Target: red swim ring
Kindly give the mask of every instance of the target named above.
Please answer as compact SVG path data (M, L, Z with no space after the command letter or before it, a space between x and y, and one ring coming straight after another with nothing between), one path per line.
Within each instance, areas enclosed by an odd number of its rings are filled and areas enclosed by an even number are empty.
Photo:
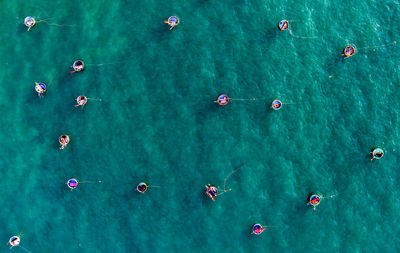
M219 95L219 96L217 100L218 104L223 106L228 104L230 99L229 99L228 95L224 94L223 94Z
M206 187L206 195L212 199L214 201L215 201L215 197L219 196L218 195L218 189L216 187L209 184L209 185L204 186Z
M85 96L81 95L77 97L76 102L77 100L77 105L74 106L84 106L87 102L87 98Z
M289 22L287 20L283 20L279 22L278 27L281 31L287 30L289 26Z
M352 46L347 46L343 51L343 53L347 58L353 56L355 53L355 48Z

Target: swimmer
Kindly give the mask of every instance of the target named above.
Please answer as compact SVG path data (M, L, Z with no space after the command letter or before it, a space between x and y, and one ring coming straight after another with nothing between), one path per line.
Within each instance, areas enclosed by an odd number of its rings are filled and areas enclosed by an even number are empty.
M11 248L17 246L19 246L20 242L20 237L18 236L12 236L9 241L9 242L11 246Z
M140 183L137 187L137 191L138 191L143 194L147 189L149 187L144 183Z
M283 20L279 22L278 28L282 31L286 30L287 28L288 30L289 22L287 20Z
M79 60L76 60L73 64L72 69L73 67L74 71L71 71L71 75L74 72L79 72L83 70L84 69L84 65L83 61Z
M41 83L35 82L35 89L38 94L39 98L40 97L44 95L42 94L46 92L46 85L43 83Z
M36 22L33 17L28 16L28 17L25 18L24 23L28 28L28 30L26 31L28 31L34 26Z
M170 27L169 31L170 30L171 30L176 26L179 24L179 18L175 16L172 16L168 18L169 19L163 22L167 23Z
M75 107L80 106L84 106L87 102L87 98L85 96L81 95L82 96L78 96L76 100L77 101L77 105L75 105Z
M62 135L61 137L60 135L59 142L61 145L60 149L64 149L68 144L70 140L69 141L69 136L67 135Z

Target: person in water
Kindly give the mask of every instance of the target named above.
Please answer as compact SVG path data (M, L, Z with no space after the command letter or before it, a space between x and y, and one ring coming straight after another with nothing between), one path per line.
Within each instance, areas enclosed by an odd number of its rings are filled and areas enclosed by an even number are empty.
M35 89L38 94L39 97L43 96L43 93L46 92L45 87L45 85L41 83L35 82Z
M312 198L310 202L311 202L311 204L315 205L319 204L320 198L317 196L316 196Z
M77 105L75 105L75 107L80 106L84 106L86 104L87 100L88 99L84 96L79 96L77 100Z
M69 141L69 137L66 135L62 135L59 139L59 141L61 145L60 149L63 149L68 145Z
M83 67L81 62L79 62L75 65L76 71L81 71Z
M229 102L229 98L225 96L221 99L220 98L220 103L225 104L227 104Z
M147 189L147 185L143 183L143 184L138 185L137 189L140 193L144 193Z
M344 53L344 54L346 57L350 57L354 55L355 51L355 49L351 46L349 46L345 48Z
M12 246L19 246L20 242L20 238L16 236L13 236L10 240L11 247Z
M257 234L261 234L265 229L264 230L261 226L257 226L254 232Z
M210 194L213 198L217 196L216 191L217 190L213 187L209 187L209 192Z
M375 153L376 148L375 150L375 148L371 150L370 153L372 157L370 160L372 161L374 158L382 158L384 154L384 153L380 151Z
M310 203L313 207L314 212L316 210L316 206L319 205L320 201L320 197L318 196L314 196L316 195L312 196L309 202L309 205Z
M168 30L172 30L175 26L177 26L179 22L177 17L172 17L173 19L171 22L168 18L168 24L170 25L170 29Z
M211 196L214 197L215 197L215 195L212 189L208 189L210 190L208 191Z

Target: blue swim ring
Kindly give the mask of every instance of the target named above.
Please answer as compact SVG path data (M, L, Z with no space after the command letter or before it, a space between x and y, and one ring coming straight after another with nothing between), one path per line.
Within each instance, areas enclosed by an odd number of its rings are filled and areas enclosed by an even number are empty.
M174 25L178 25L180 21L179 22L179 18L175 16L172 16L168 18L168 23Z
M281 109L282 105L282 102L279 100L275 100L272 102L272 106L271 106L274 110L278 110Z
M287 20L283 20L279 22L278 26L281 31L288 29L289 25L289 22Z

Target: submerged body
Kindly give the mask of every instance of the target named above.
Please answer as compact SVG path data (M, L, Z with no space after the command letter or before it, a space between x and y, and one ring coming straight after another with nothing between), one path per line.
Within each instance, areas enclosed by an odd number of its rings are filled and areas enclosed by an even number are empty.
M138 184L136 189L137 189L138 192L143 193L147 191L148 185L146 183L142 182Z
M313 210L316 210L316 205L317 207L320 203L320 201L322 197L320 195L316 194L311 194L310 198L309 196L309 202L307 202L313 206Z
M87 97L86 97L82 95L78 96L76 99L77 105L75 105L75 107L80 106L84 107L83 106L87 103Z
M179 18L175 16L172 16L167 19L169 20L165 20L164 23L168 24L170 26L170 30L171 30L176 26L178 26L180 22Z
M76 60L73 64L72 68L74 69L74 72L80 72L84 70L84 62L80 60Z
M266 229L261 226L263 225L258 224L254 224L252 228L252 234L260 235L262 232L266 230Z
M273 110L277 110L281 109L282 105L282 102L279 100L275 100L273 101L271 106Z
M375 148L373 149L372 149L370 153L372 157L371 160L375 159L379 160L380 159L384 156L384 151L380 148Z
M60 149L63 149L69 144L70 140L69 136L67 135L63 135L59 137L59 142L61 145Z
M35 82L35 90L38 94L39 97L40 95L40 97L44 95L44 94L47 90L46 84L41 82L42 83Z
M348 58L354 55L355 53L355 48L352 46L348 46L343 50L343 54L346 55L344 56Z
M71 190L75 189L78 185L78 181L76 179L72 178L73 179L70 179L67 181L67 185Z
M229 99L228 95L224 94L220 94L222 95L219 95L217 101L216 101L218 104L223 106L228 104L230 99Z
M287 30L289 27L289 22L287 20L283 20L279 22L278 27L280 30L281 31Z
M20 240L21 241L19 236L13 236L9 239L9 243L11 246L11 248L17 246L21 245L20 244Z
M28 31L34 26L36 22L34 18L30 16L29 16L25 18L24 23L28 28Z
M215 201L215 197L219 196L218 195L218 189L216 187L209 184L205 186L206 188L206 195L212 199L214 201Z

